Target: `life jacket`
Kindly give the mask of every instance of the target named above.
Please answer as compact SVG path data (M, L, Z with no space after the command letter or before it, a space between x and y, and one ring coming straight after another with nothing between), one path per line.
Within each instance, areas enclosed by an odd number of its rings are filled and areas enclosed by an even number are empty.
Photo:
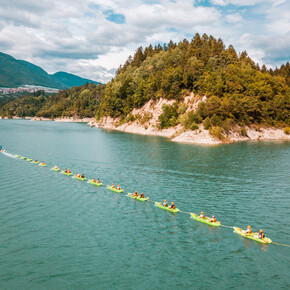
M214 218L213 217L212 222L216 222L216 218Z
M175 204L171 205L171 209L175 209L175 205L173 205Z
M262 233L259 233L259 238L261 239L265 237L265 235L262 231Z
M201 213L200 218L204 218L205 217L203 213L202 215Z
M164 208L165 207L168 207L167 201L166 203L163 203Z
M140 198L144 198L144 194L142 194L141 193Z
M247 229L246 233L248 234L252 234L252 229Z

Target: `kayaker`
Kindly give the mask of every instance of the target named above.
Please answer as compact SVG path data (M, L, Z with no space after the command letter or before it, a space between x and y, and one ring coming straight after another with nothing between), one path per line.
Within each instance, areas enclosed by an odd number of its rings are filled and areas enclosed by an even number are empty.
M59 169L57 165L55 165L54 169L55 167L55 169Z
M92 180L92 182L94 182L95 184L96 181L94 177Z
M99 177L97 180L97 183L100 183Z
M34 162L38 162L38 160L36 158Z
M168 207L167 201L165 200L164 199L163 205L164 207Z
M77 177L80 178L81 178L81 176L78 172Z
M199 217L201 218L205 218L204 212L202 210L201 213Z
M119 184L118 183L117 190L121 190L121 188Z
M134 192L133 197L138 197L139 196L136 190L135 193Z
M176 207L174 203L175 202L171 202L171 206L168 208L173 209L177 208Z
M81 178L85 178L84 174L82 174Z
M113 182L111 187L114 189L116 188L114 184Z
M68 173L66 167L64 171L66 173Z
M252 234L252 230L250 225L248 225L247 228L248 229L244 231L246 235Z
M261 239L265 238L265 234L264 234L262 229L261 228L258 236L259 239Z
M41 164L41 165L45 165L45 164L44 160Z
M68 169L67 168L67 173L71 173L72 172Z
M141 191L140 198L145 198L144 193L143 195L143 191L142 193Z
M208 220L211 222L216 222L216 217L213 215L211 219Z

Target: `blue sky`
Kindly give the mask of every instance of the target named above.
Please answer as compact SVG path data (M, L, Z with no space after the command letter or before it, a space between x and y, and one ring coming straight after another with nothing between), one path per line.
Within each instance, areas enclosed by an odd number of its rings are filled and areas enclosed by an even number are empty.
M148 46L149 44L166 43L172 40L177 42L186 38L190 40L196 33L212 35L217 38L222 38L226 45L232 44L238 52L246 50L255 61L270 67L278 66L290 60L290 1L282 0L147 0L60 0L56 1L48 0L0 0L0 51L11 55L18 59L23 59L40 66L51 73L62 70L99 81L105 82L111 79L119 65L124 63L130 54L131 56L139 46Z

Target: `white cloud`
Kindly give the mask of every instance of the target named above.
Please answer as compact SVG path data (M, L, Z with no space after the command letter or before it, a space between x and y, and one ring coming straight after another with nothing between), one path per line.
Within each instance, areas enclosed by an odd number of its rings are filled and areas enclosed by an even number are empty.
M212 4L216 5L225 6L232 4L232 5L241 6L253 6L259 3L263 2L263 0L211 0ZM282 0L278 0L280 1Z
M242 23L243 21L243 19L241 15L239 14L241 13L235 13L233 14L229 14L226 16L226 20L230 23L236 24L238 23Z
M266 40L284 41L278 37L287 37L290 30L289 9L289 1L281 0L211 0L212 6L203 5L204 1L184 0L158 0L154 1L138 0L61 0L57 1L43 0L0 0L0 46L2 51L20 59L25 59L42 67L49 72L53 73L59 70L66 71L103 82L110 80L114 74L114 70L127 59L129 55L133 55L137 47L160 43L166 43L170 40L177 41L187 38L192 38L196 32L211 34L217 38L221 37L228 44L233 44L237 50L246 50L260 61L264 60L276 62L278 57L278 51L286 57L285 48L288 44L287 40L280 51ZM124 16L125 23L118 24L106 19L108 10L112 18L115 14ZM251 37L245 37L250 33Z

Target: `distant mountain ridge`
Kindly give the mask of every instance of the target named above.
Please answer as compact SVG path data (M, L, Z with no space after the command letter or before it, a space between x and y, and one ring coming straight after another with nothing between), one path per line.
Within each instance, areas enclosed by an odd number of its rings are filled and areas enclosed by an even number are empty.
M29 85L42 86L60 89L70 88L74 86L80 86L86 83L92 83L99 84L99 82L94 81L87 79L82 78L78 76L69 73L63 72L58 72L54 74L50 75L44 70L42 68L31 63L23 60L18 60L11 56L7 54L0 52L0 87L17 87L25 85Z

